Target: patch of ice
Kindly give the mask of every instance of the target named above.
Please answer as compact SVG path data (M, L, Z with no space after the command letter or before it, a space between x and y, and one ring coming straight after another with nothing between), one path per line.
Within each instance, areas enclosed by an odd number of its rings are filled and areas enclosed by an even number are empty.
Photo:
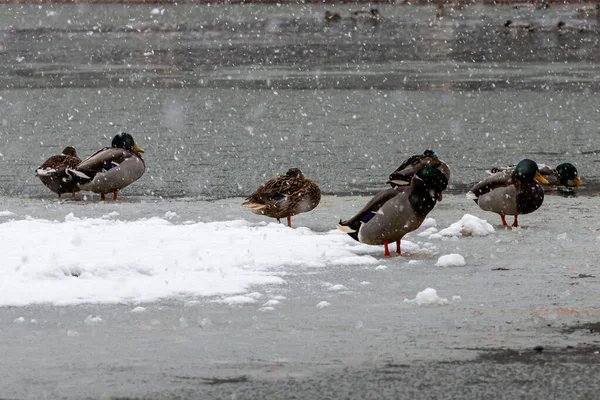
M456 237L461 236L486 236L495 232L493 226L486 221L469 214L465 214L459 221L452 224L447 228L441 230L435 235L446 236L452 236Z
M410 303L419 305L423 305L434 304L443 305L448 304L448 299L439 297L435 289L431 288L427 288L422 291L417 293L416 298L411 300L407 299L403 299L405 303Z
M132 313L142 313L146 311L146 308L141 306L138 306L131 310Z
M446 267L463 266L466 264L465 260L463 256L459 254L447 254L449 255L444 255L440 257L435 265L441 267Z
M323 309L328 307L332 304L326 301L321 301L316 305L317 309Z

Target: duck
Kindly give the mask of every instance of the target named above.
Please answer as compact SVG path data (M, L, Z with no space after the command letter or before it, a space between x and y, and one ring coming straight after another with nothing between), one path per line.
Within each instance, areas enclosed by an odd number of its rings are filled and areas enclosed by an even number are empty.
M507 30L516 31L524 31L531 32L535 31L535 27L530 23L525 21L517 21L507 20L504 24L500 26L502 28Z
M540 183L548 185L548 181L541 175L537 163L529 159L523 159L514 168L494 173L482 181L473 186L467 194L467 198L474 200L482 210L494 212L500 215L503 226L508 226L505 215L514 215L513 227L518 227L518 215L533 213L542 205L544 198L544 191Z
M566 162L560 164L554 169L546 165L538 164L540 173L549 183L543 186L544 190L552 189L557 189L564 188L568 190L576 188L584 183L579 177L577 169L573 164ZM510 166L502 167L498 167L491 169L490 173L494 173L507 170L512 170L516 167L512 165Z
M413 175L423 167L428 166L438 169L445 175L448 181L450 180L450 170L447 164L439 159L437 155L433 150L428 149L422 154L414 155L403 161L399 167L395 171L390 174L389 179L386 183L390 184L393 188L397 186L405 186L409 184Z
M299 168L290 168L284 175L280 175L268 181L260 186L255 192L251 194L246 202L242 203L242 206L250 209L254 214L268 216L266 217L276 218L279 224L281 218L286 218L288 227L292 227L291 222L291 217L312 210L319 204L321 197L321 192L319 186L311 180L305 177Z
M332 13L331 11L327 10L326 9L324 19L326 23L333 22L338 22L342 19L341 18L340 14L336 13Z
M365 18L371 20L378 20L382 17L379 11L376 7L370 7L368 11L364 10L359 10L350 12L350 18L355 20L355 21L359 18Z
M61 154L52 156L45 161L36 171L36 175L40 178L41 182L60 197L64 193L71 193L74 200L76 192L80 190L75 181L66 172L67 168L74 168L82 161L77 155L76 149L72 146L68 146L63 149Z
M401 255L401 240L406 234L419 228L429 213L442 198L442 193L447 187L448 181L445 175L439 170L430 166L426 166L414 173L408 186L398 186L384 190L378 193L353 217L345 221L340 221L336 228L359 242L371 245L384 245L384 256L390 257L389 244L396 241L396 254Z
M73 176L81 190L85 190L100 193L101 200L105 200L105 194L113 192L113 200L117 200L118 196L118 191L126 187L139 179L145 171L145 163L140 153L144 153L144 150L137 145L131 135L127 133L122 133L115 136L112 141L111 146L99 150L83 161L74 168L68 168L66 172Z

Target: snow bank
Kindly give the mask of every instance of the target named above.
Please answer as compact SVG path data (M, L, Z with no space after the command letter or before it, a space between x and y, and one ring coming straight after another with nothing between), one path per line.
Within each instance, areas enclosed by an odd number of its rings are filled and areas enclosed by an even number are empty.
M446 267L463 266L466 264L465 260L463 256L459 254L449 254L440 257L435 265L441 267Z
M495 232L493 226L486 221L469 214L465 214L460 221L454 223L447 228L441 230L436 234L432 235L431 238L437 235L445 237L472 236L486 236Z
M346 260L349 265L378 265L379 261L369 254L383 255L383 247L364 245L337 231L318 233L306 228L291 229L281 224L261 222L257 224L241 220L206 223L188 222L176 224L166 219L174 215L130 221L122 221L115 218L79 218L69 213L62 222L30 218L0 222L0 235L3 239L3 252L0 267L0 306L19 306L37 303L48 303L59 305L90 303L128 303L137 305L169 297L217 296L226 304L237 305L255 302L255 298L244 299L231 296L241 295L262 285L277 285L285 282L282 277L289 271L335 265L341 260Z
M446 298L442 298L438 296L436 290L432 288L427 288L422 291L417 293L416 298L411 300L407 299L403 299L405 303L410 303L420 305L437 304L441 305L448 304L448 300Z

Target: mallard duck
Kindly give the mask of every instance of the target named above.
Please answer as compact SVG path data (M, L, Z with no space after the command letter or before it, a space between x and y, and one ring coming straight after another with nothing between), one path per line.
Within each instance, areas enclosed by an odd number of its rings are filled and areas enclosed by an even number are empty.
M540 174L538 166L535 162L529 159L525 159L518 163L514 170L509 169L495 173L477 184L467 193L467 197L474 200L482 210L495 212L500 215L503 225L507 226L505 215L514 215L513 227L518 227L518 215L531 213L536 210L542 205L544 198L544 191L539 183L548 184L547 180Z
M578 172L575 166L570 163L562 163L553 169L546 165L538 164L540 174L549 182L542 187L545 189L556 189L560 187L569 188L577 187L583 183L578 176ZM492 169L489 173L494 173L509 170L515 170L515 165L504 167L497 167Z
M332 13L331 11L327 10L326 9L324 19L326 23L333 22L338 22L342 19L341 18L340 14L336 13Z
M98 151L89 157L74 168L67 169L67 172L73 176L77 181L80 189L100 193L102 201L105 199L105 194L113 191L113 199L117 201L117 194L119 190L129 185L139 179L143 174L145 170L145 163L140 154L145 151L136 145L132 136L127 133L122 133L117 135L113 138L111 147L107 147Z
M440 160L434 151L428 149L421 155L414 155L403 161L399 167L395 171L390 174L389 179L386 183L388 183L393 187L407 185L409 184L414 174L418 171L426 166L429 166L440 170L446 177L448 181L450 178L450 170L447 164Z
M376 7L370 7L368 11L364 10L362 10L354 11L350 12L351 17L350 18L356 21L356 20L360 18L364 18L370 20L378 20L382 17L379 11Z
M531 32L535 31L535 27L530 23L525 21L517 21L507 20L502 26L501 24L501 28L508 30L515 31L522 31Z
M436 168L427 166L417 171L412 178L409 186L400 186L382 191L372 198L363 209L358 212L354 217L339 223L338 229L349 234L353 238L362 243L373 245L384 245L385 256L390 257L389 243L396 241L396 252L401 255L400 240L409 232L413 231L419 227L438 201L442 201L442 191L446 189L448 181L445 175Z
M74 147L69 146L64 149L60 155L54 155L44 162L36 171L36 172L42 183L54 192L57 193L60 199L62 193L72 193L72 198L75 198L75 192L80 190L76 183L71 176L66 173L66 169L76 167L81 161L76 152Z
M306 178L298 168L290 168L285 175L278 176L261 185L249 198L249 199L241 205L248 208L255 214L262 215L277 219L278 224L281 218L287 218L288 227L291 227L291 217L301 213L311 211L320 203L321 193L318 185L311 180Z

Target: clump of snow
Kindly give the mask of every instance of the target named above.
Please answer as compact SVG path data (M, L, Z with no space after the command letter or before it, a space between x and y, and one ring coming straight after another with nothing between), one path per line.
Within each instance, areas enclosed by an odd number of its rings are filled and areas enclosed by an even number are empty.
M263 307L272 307L280 304L280 302L279 300L271 299L269 300L263 304Z
M422 263L422 260L409 260L408 263L409 265L418 264Z
M440 257L435 265L441 267L446 267L463 266L466 264L465 260L463 256L459 254L447 254L449 255L444 255Z
M316 305L317 309L323 309L328 307L332 304L326 301L321 301Z
M428 237L428 238L432 235L438 232L437 228L433 227L431 227L427 229L419 233L418 232L418 236L424 237Z
M234 296L228 297L220 300L216 300L213 302L220 303L221 303L233 306L236 305L248 305L256 303L258 301L254 298L249 296L244 296L240 295L238 296Z
M67 336L70 337L74 337L79 336L79 333L77 331L73 330L67 330Z
M556 239L559 240L565 240L567 238L567 234L565 231L564 233L557 235Z
M179 215L175 212L167 211L164 216L165 219L173 219L177 217Z
M337 285L333 285L328 288L328 290L333 291L338 291L347 290L347 289L344 285L338 284Z
M102 216L101 218L105 219L109 219L118 217L120 215L117 211L113 211L109 213Z
M20 318L16 318L13 322L14 323L21 323L25 322L25 318L23 317L18 317Z
M435 227L437 226L437 222L434 218L428 217L427 217L423 222L420 227L421 228L428 228Z
M368 281L363 281L359 283L362 285L370 285L370 282Z
M384 270L388 268L388 267L384 265L380 265L376 267L375 270Z
M138 306L131 310L132 313L142 313L146 311L146 308L141 306Z
M14 215L16 214L7 210L3 211L0 211L0 217L5 217Z
M263 307L259 308L259 311L263 312L274 311L275 309L274 307L268 306L267 307Z
M461 297L462 296L454 295L452 297L452 301L460 301L462 300Z
M461 236L486 236L495 232L493 226L486 221L469 214L465 214L459 221L452 224L447 228L441 230L436 234L429 238L439 237L436 235L448 237L452 236L456 237Z
M103 319L99 316L94 317L90 314L84 321L85 324L89 326L98 324L103 322Z
M439 297L435 289L431 288L427 288L422 291L417 293L416 298L411 300L407 299L403 299L405 303L410 303L419 305L423 305L434 304L443 305L448 304L448 299Z
M271 296L271 299L278 300L285 300L286 298L285 296L279 295L274 295L276 296Z

